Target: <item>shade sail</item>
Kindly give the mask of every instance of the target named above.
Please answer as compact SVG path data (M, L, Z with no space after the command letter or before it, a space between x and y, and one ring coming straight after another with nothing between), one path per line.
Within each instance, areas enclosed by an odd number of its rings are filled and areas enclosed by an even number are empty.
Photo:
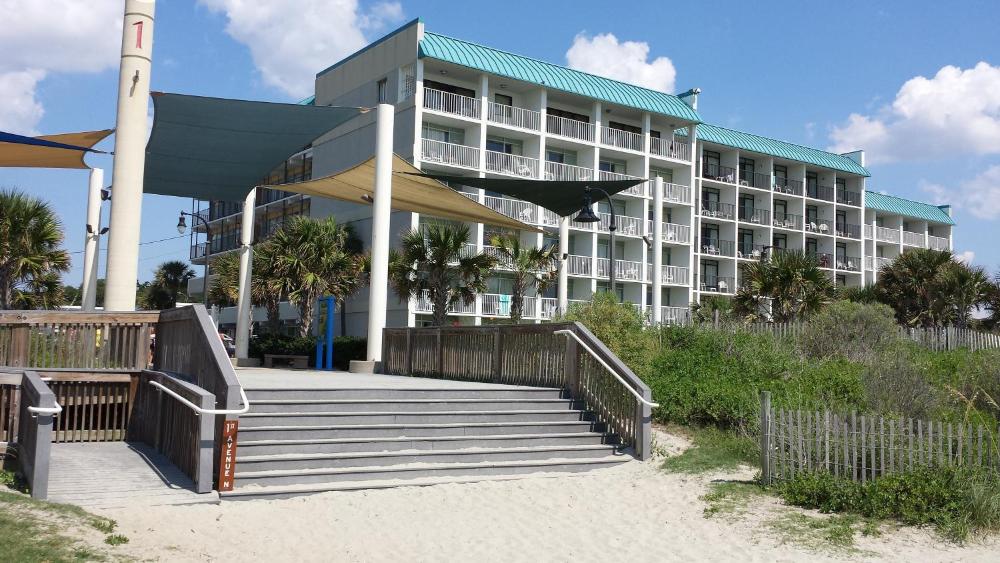
M422 173L416 173L420 176L452 184L458 184L488 190L540 205L562 217L572 215L580 211L586 187L602 189L611 195L647 181L641 178L605 181L570 181L505 178L485 178Z
M91 148L112 133L112 129L105 130L48 135L36 137L29 137L8 133L0 132L0 167L68 168L83 169L90 168L83 160L87 152L104 153Z
M243 201L250 189L262 183L271 171L295 153L303 149L320 136L364 112L364 108L320 106L250 101L153 92L155 113L152 131L146 150L144 192L209 200Z
M392 193L391 207L396 210L408 211L452 220L476 222L522 230L541 232L538 228L509 217L471 200L438 181L416 174L420 171L398 155L394 155L393 162ZM326 197L361 204L372 204L374 194L375 161L374 157L358 165L331 176L296 183L267 186L272 188L315 196Z

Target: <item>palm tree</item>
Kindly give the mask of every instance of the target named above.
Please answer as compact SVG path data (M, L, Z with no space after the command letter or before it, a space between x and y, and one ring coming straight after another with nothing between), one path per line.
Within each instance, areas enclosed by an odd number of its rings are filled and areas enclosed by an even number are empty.
M950 314L944 315L948 322L960 328L968 328L971 321L973 308L978 309L983 306L988 306L993 287L988 275L982 267L967 264L953 260L943 266L936 276L935 284L939 286L939 298L945 301L945 310L951 310Z
M821 269L817 259L802 252L792 251L773 252L769 258L748 264L744 269L743 282L733 300L734 314L752 322L768 316L775 322L783 323L801 320L817 312L833 299L835 292L835 284L828 274Z
M250 298L253 305L263 307L266 311L268 332L277 333L280 328L280 301L285 298L283 291L284 285L276 273L274 267L274 246L269 240L255 245L252 275L250 285ZM212 263L213 281L210 288L212 300L221 304L234 305L238 304L240 256L236 251L215 258Z
M556 249L554 245L543 248L532 246L522 246L519 238L514 236L499 235L491 238L490 243L496 250L499 264L512 271L512 282L510 316L512 322L517 325L522 319L525 293L534 286L537 293L544 292L557 277L555 253Z
M320 220L296 217L273 234L268 242L270 255L265 254L261 261L268 260L273 271L268 274L274 276L274 283L271 287L276 293L286 295L290 303L298 308L300 316L300 336L308 336L312 329L315 303L325 295L332 295L341 305L347 297L357 291L368 280L364 273L367 262L364 257L353 252L353 233L349 228L337 224L332 217Z
M186 262L175 260L160 263L154 274L154 279L148 286L141 299L141 304L144 308L156 310L168 309L176 306L177 301L187 299L186 287L189 280L195 276L194 272Z
M954 310L949 303L942 277L946 268L955 261L951 251L941 251L926 249L913 249L905 252L880 271L875 287L880 301L892 307L896 313L897 322L906 326L934 327L946 324L953 316Z
M8 309L15 305L15 296L23 305L25 296L48 285L54 275L57 280L60 273L68 270L70 262L68 253L59 247L64 240L60 222L48 203L15 190L0 190L0 309Z
M427 227L426 231L412 230L402 236L400 251L393 250L390 255L389 274L390 281L401 298L420 298L425 290L428 294L432 307L432 324L439 327L445 324L449 308L460 301L467 305L474 303L475 295L486 290L486 278L496 264L496 258L483 254L468 255L464 250L469 238L469 227L463 224L455 226L432 224Z

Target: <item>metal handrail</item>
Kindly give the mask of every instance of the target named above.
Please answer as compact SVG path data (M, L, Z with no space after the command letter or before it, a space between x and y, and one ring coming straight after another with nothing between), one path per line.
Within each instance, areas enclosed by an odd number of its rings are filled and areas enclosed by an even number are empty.
M642 403L651 407L660 407L658 403L651 402L646 400L625 381L612 367L601 358L577 335L573 331L566 329L553 331L553 334L561 334L569 336L576 340L579 344L611 374L637 399Z
M199 414L218 415L226 415L243 414L248 412L251 406L249 401L241 384L240 391L241 400L244 406L240 409L205 409L196 405L169 388L156 381L148 381L148 383L167 393L171 396L190 408Z
M63 411L62 407L56 402L54 407L42 407L28 406L27 409L30 412L35 415L44 414L54 415L59 414Z

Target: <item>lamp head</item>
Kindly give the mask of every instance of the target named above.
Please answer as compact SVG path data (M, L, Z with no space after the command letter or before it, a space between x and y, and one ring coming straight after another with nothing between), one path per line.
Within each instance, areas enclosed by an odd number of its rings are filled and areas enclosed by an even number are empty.
M182 211L182 213L179 217L177 228L178 233L182 235L186 232L187 225L186 224L186 220Z
M595 214L592 208L592 200L589 194L589 186L583 198L583 203L580 211L574 219L574 221L582 223L592 223L599 222L600 218Z

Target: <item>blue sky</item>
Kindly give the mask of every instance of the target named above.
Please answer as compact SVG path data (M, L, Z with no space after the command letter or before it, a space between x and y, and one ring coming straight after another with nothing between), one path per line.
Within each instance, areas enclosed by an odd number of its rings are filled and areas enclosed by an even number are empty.
M310 75L401 23L419 15L430 30L565 65L572 47L575 63L590 71L665 85L677 92L700 86L700 113L711 123L817 147L865 148L872 173L868 188L924 201L947 201L956 204L956 252L973 252L975 262L993 270L1000 268L1000 250L995 243L1000 212L1000 47L995 30L1000 18L999 2L768 2L663 3L659 2L516 2L455 10L454 3L410 1L355 4L352 0L272 0L263 4L230 0L161 0L157 7L152 81L155 90L251 99L293 101L311 89ZM0 32L0 92L8 108L0 107L0 129L40 134L114 127L121 0L53 1L67 8L41 13L34 0L0 0L0 21L13 22ZM86 171L1 169L0 187L15 186L51 201L62 219L70 252L83 248ZM177 211L190 208L190 200L158 196L144 197L142 241L176 237ZM142 246L139 276L146 280L160 261L187 258L187 237ZM81 254L76 254L67 282L79 283ZM111 173L110 157L87 157L90 163Z

